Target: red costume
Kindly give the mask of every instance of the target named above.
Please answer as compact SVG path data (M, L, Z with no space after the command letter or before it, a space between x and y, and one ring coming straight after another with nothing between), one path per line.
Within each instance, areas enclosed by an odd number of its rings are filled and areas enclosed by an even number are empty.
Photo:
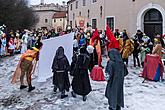
M143 71L142 76L143 77L150 80L159 81L161 76L162 79L163 77L164 67L161 60L160 56L156 55L146 55L146 57L144 63L144 67Z

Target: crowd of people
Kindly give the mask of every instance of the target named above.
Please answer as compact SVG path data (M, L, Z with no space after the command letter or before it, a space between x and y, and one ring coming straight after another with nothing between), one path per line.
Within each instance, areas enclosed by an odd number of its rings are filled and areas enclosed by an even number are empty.
M44 39L48 39L52 37L55 37L65 34L65 32L60 32L56 33L54 29L50 30L46 29L29 30L23 29L25 30L15 30L17 31L11 30L9 31L6 26L0 26L0 57L3 57L12 55L21 53L21 54L25 52L28 49L32 48L35 44L35 43L40 41Z
M149 37L139 30L138 29L136 34L130 37L124 29L121 33L117 28L114 33L111 30L108 25L105 32L99 31L96 28L93 32L90 28L85 30L77 28L69 31L70 32L75 32L73 43L73 54L71 66L69 63L64 51L66 51L62 46L58 47L53 62L52 66L53 78L54 92L56 93L58 88L61 93L61 99L69 96L65 94L67 90L68 92L71 85L72 86L72 90L71 94L75 99L77 94L83 96L83 101L86 101L88 95L92 90L88 73L88 69L91 72L93 68L97 65L97 67L105 68L105 78L107 81L107 85L105 95L108 99L109 107L110 110L121 110L121 107L124 107L124 95L123 90L124 78L128 73L127 66L131 64L129 64L129 57L133 54L134 65L132 66L144 67L144 62L145 56L149 53L163 57L164 39L159 33L154 37ZM26 73L27 78L28 86L29 87L28 92L30 92L36 88L31 84L31 73L33 66L32 62L35 60L39 60L38 58L39 52L42 47L41 39L47 39L55 35L50 34L50 36L44 36L47 34L43 34L44 31L36 33L36 31L30 32L29 34L27 30L20 38L21 34L20 33L12 34L14 32L10 32L10 39L8 45L10 47L10 40L13 40L13 46L14 44L14 39L19 39L20 41L21 48L20 52L23 53L22 51L27 50L27 48L31 50L25 52L22 56L19 64L21 69L21 74L20 79L21 81L20 90L28 87L22 82ZM102 57L105 56L107 60L106 68L102 66ZM70 85L69 74L74 77ZM11 48L6 48L12 56L14 51L10 51ZM30 38L32 39L30 45L28 43ZM9 34L2 34L3 37ZM20 37L13 37L18 35ZM26 49L23 49L25 45ZM34 41L38 41L37 43Z
M139 67L144 67L144 61L146 54L150 53L157 53L162 57L163 57L161 53L165 49L163 49L165 46L164 41L165 43L165 38L164 40L165 35L161 35L157 33L155 33L155 36L148 36L140 30L136 30L138 31L134 34L136 35L130 36L128 35L126 30L123 30L121 33L117 28L114 33L113 33L115 37L119 44L119 50L121 54L123 60L126 64L128 67L128 64L129 56L133 55L134 67L138 66ZM83 30L78 30L80 31L76 32L74 42L73 40L74 45L73 43L74 52L78 52L78 49L82 47L83 46L87 47L90 43L90 40L93 35L93 33L89 30L88 29L85 33ZM109 43L112 42L108 38L105 31L105 33L104 34L101 30L99 33L100 44L102 55L106 55ZM93 48L96 49L95 44ZM159 48L160 48L158 53L158 47ZM157 45L160 44L159 46Z

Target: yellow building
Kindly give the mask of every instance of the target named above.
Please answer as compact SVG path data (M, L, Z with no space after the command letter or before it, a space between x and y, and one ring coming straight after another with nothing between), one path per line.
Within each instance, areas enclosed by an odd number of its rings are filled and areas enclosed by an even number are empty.
M54 14L52 20L53 28L54 28L56 32L63 31L66 29L67 22L67 18L66 15L67 17L67 12L58 12Z

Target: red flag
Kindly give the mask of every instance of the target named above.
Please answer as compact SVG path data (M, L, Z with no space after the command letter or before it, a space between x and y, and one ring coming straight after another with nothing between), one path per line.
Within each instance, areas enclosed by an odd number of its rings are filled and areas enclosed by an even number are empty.
M114 48L119 49L119 43L116 39L114 35L110 29L108 25L106 27L106 33L107 37L110 42L108 46L108 49L110 49Z

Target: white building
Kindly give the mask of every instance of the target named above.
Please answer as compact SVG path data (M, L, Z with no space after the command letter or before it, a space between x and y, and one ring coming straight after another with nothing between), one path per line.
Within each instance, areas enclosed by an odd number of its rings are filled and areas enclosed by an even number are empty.
M155 33L159 33L161 34L165 33L165 1L163 0L70 0L68 3L68 12L69 18L68 16L69 21L68 23L73 26L73 27L77 25L76 18L79 16L86 19L88 24L92 25L93 28L97 28L104 31L107 24L113 29L117 28L121 31L124 29L126 29L130 35L131 35L136 32L137 28L141 30L151 37L153 37Z
M41 3L38 5L32 5L31 7L37 15L39 19L39 21L36 25L35 28L45 28L50 29L54 28L53 26L52 19L54 14L58 12L62 12L67 10L67 6L63 5L55 4L54 3L48 4L44 4L44 0L41 0Z

